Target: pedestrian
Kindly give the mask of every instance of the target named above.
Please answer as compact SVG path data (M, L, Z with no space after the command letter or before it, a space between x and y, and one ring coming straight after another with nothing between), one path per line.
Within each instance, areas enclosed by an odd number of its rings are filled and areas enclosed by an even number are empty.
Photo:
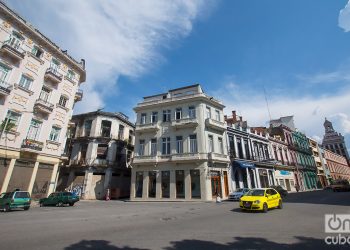
M220 195L219 196L218 192L216 192L216 203L221 203L222 201Z

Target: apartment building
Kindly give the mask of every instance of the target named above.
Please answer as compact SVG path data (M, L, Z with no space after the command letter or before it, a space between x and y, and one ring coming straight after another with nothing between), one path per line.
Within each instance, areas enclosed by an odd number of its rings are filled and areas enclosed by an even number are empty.
M327 167L329 169L330 173L330 181L334 180L343 179L350 181L350 167L347 162L346 157L335 153L330 150L326 149L324 149L324 157L326 161Z
M104 199L109 189L109 197L113 199L125 198L130 196L131 172L130 163L134 146L134 133L135 125L129 121L128 117L122 113L118 112L117 113L100 111L96 111L72 116L70 131L66 145L66 150L69 161L67 165L61 168L57 189L62 191L66 189L71 190L78 194L85 199Z
M72 114L75 102L82 100L82 93L79 89L80 84L85 81L86 76L84 59L79 63L71 57L20 16L7 7L4 3L0 1L0 123L0 184L1 192L11 191L15 189L28 190L34 198L42 197L53 191L56 183L58 168L62 160L62 153L65 145L67 126Z
M145 97L134 109L137 115L135 139L135 154L132 165L131 193L130 200L199 200L208 201L219 195L224 198L229 194L228 170L229 160L226 146L226 125L223 114L224 105L219 101L204 93L200 85L194 85L170 90L166 93Z
M323 188L327 186L329 184L327 180L325 165L323 162L322 156L322 152L318 144L314 139L308 138L309 139L309 143L316 166L318 180L317 181L317 187L319 188Z

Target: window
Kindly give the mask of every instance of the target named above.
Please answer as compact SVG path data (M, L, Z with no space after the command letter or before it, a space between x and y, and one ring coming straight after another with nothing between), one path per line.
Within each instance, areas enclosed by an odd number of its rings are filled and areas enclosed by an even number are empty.
M151 123L157 123L158 121L158 112L152 112L151 121Z
M170 198L170 171L162 171L161 174L161 186L162 194L162 198Z
M181 154L183 153L183 137L181 136L176 136L176 153Z
M104 137L110 137L111 131L112 122L107 120L102 120L101 125L101 136Z
M146 115L146 113L142 113L141 116L140 124L146 124L147 113Z
M59 105L63 107L66 107L67 106L68 98L65 96L61 95L59 101Z
M98 144L97 151L97 157L95 158L100 159L105 159L107 158L108 148L108 144Z
M185 181L184 170L177 170L175 171L176 187L176 198L185 198Z
M171 110L163 110L163 122L170 122L171 120Z
M25 89L29 90L31 85L33 81L32 79L26 76L22 75L20 80L19 85L20 86Z
M149 171L149 188L148 197L151 198L155 198L156 196L156 179L157 173L154 171Z
M175 119L178 120L182 118L182 108L176 108L175 115Z
M0 85L1 85L5 82L6 82L8 75L10 71L10 69L0 64Z
M92 124L92 120L86 120L84 124L84 136L90 136L91 128Z
M69 69L67 72L67 78L71 80L74 80L75 76L75 75L74 71Z
M229 140L230 154L231 157L235 157L236 153L235 151L234 138L233 136L229 136Z
M4 120L2 127L1 125L1 130L10 131L8 130L16 131L19 124L19 119L20 121L21 114L10 110L7 113L7 115L5 121Z
M224 153L223 139L222 138L218 138L219 148L220 151L219 152L220 154L224 154Z
M48 102L49 100L50 95L51 91L51 90L44 86L43 85L39 98L40 99L45 102Z
M190 170L191 184L191 197L194 198L201 198L200 178L200 171L198 170Z
M38 139L40 132L41 124L43 124L39 121L34 119L32 119L29 128L27 136L28 139L37 140L38 140Z
M135 189L136 193L135 191L135 196L136 198L140 198L142 197L143 189L143 172L139 171L137 172L136 173Z
M151 156L156 156L157 154L157 139L151 139Z
M59 141L59 137L61 129L61 128L53 126L49 136L49 140L52 141Z
M218 121L220 121L220 111L219 110L215 110L215 117L216 115L215 119Z
M38 47L39 46L34 45L31 52L34 56L40 59L43 54L43 50Z
M195 107L194 106L190 106L189 109L189 118L196 118L196 114Z
M208 147L208 152L214 152L214 146L213 137L214 136L210 135L208 137L208 145L209 149Z
M245 151L246 155L246 159L250 159L250 154L248 140L244 140Z
M143 156L144 154L145 144L145 140L139 140L139 151L138 152L139 156Z
M206 118L211 118L211 111L210 107L206 107Z
M118 137L119 140L124 140L124 126L120 124L119 126Z
M19 50L21 46L24 39L20 34L14 31L11 35L8 41L7 42L9 45L17 50Z
M53 58L51 62L50 67L53 71L55 73L57 73L59 69L60 64L58 60L54 58Z
M193 135L188 136L190 137L190 153L197 153L198 149L197 148L197 138L195 134Z
M165 155L169 155L170 153L170 137L164 137L166 138L162 138L162 154Z
M242 142L241 138L237 138L237 142L238 156L241 160L242 159L244 158L243 155L243 149Z

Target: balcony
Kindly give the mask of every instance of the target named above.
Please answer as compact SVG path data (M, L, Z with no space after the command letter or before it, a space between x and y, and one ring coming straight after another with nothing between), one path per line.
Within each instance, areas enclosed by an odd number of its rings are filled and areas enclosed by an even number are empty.
M83 91L80 89L79 88L75 94L74 101L77 102L82 100L83 96Z
M136 129L135 131L140 133L147 132L157 132L159 129L159 125L156 123L148 123L146 124L140 124L136 125Z
M8 83L2 80L0 80L0 95L7 96L9 95L12 89L12 85L11 85Z
M52 82L57 84L58 83L62 81L62 74L59 73L57 69L52 68L48 68L45 73L44 78L46 80L48 80Z
M154 163L154 164L158 162L158 156L154 155L155 156L151 155L145 155L141 156L134 156L133 160L133 164L141 164L139 163L145 164L149 163L150 164Z
M216 153L211 152L209 153L208 154L208 160L214 162L229 163L230 161L229 157L228 155Z
M25 53L23 49L21 49L19 45L15 45L10 43L10 40L6 41L2 44L1 49L0 49L2 53L7 55L15 60L19 61L23 59L24 59Z
M38 141L30 139L24 139L22 143L21 148L25 151L42 151L44 144L43 142Z
M186 161L191 161L206 160L207 158L206 154L196 153L182 153L178 154L173 154L171 158L173 162Z
M82 159L76 160L72 160L70 161L70 165L75 165L84 166L88 165L87 163L87 159L83 158Z
M205 121L206 126L210 128L218 131L223 132L226 130L226 126L225 122L221 122L210 118L207 118Z
M193 127L193 128L198 126L198 120L195 118L183 118L181 119L180 119L172 121L171 126L172 126L177 129L180 128L189 128Z
M53 112L54 105L53 104L48 102L41 99L37 99L34 105L34 109L37 111L47 114L49 114Z

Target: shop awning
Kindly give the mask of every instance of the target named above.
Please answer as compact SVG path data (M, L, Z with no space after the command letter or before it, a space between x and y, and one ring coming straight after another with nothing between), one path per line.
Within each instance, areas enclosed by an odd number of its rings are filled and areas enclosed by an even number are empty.
M234 163L233 165L237 167L244 168L255 168L255 165L253 163L242 161L235 161L232 163Z

